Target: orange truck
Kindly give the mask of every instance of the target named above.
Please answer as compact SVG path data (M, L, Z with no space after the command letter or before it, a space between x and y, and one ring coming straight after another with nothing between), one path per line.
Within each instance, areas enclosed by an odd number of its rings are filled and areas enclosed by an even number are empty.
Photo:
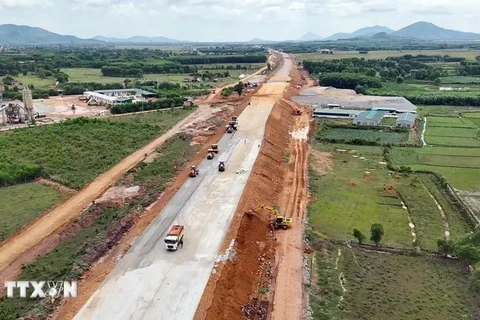
M173 225L170 229L166 236L164 240L166 247L167 251L175 251L177 250L179 245L183 248L184 226L182 225Z

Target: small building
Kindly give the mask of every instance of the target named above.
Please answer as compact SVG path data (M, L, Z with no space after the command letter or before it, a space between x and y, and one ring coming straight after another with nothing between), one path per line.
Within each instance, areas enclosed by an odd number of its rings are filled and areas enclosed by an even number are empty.
M411 128L415 125L416 119L416 114L412 113L403 113L399 115L396 120L396 126L399 127L406 127Z
M313 112L313 117L320 118L355 118L360 112L361 111L355 110L340 109L320 108L316 108Z
M359 113L357 117L353 120L353 124L357 125L366 126L378 126L384 117L386 112L382 111L365 111L360 113Z

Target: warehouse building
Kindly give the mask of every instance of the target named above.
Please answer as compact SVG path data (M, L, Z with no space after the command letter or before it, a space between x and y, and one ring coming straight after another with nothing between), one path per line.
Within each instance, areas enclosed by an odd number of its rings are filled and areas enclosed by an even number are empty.
M97 90L93 91L104 95L113 96L133 96L147 98L151 98L156 97L156 94L151 92L146 91L141 89L131 88L133 89L123 89L103 90Z
M386 112L382 111L365 111L360 113L359 113L357 117L353 120L353 124L357 125L366 126L378 126L384 117Z
M397 117L396 122L397 127L406 127L411 128L415 125L416 119L416 114L412 113L402 113Z
M316 108L313 112L313 117L320 118L355 118L360 112L361 111L355 110L340 109L320 108Z

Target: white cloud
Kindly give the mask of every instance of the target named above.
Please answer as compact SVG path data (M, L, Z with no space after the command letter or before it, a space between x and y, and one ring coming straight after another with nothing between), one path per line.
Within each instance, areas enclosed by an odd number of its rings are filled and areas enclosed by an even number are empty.
M288 9L291 10L303 10L305 8L305 4L301 2L293 2L289 5Z
M40 5L45 5L50 6L53 4L51 0L5 0L0 0L0 7L6 8L25 7L30 7Z

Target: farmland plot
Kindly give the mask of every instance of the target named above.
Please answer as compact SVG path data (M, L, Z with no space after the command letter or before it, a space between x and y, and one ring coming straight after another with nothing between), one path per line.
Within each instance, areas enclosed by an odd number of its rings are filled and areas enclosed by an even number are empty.
M344 128L329 128L322 136L323 139L330 140L334 140L338 142L347 143L353 142L355 140L361 140L367 143L386 144L398 144L407 141L408 137L408 132L394 132L371 129L371 130L358 129Z

